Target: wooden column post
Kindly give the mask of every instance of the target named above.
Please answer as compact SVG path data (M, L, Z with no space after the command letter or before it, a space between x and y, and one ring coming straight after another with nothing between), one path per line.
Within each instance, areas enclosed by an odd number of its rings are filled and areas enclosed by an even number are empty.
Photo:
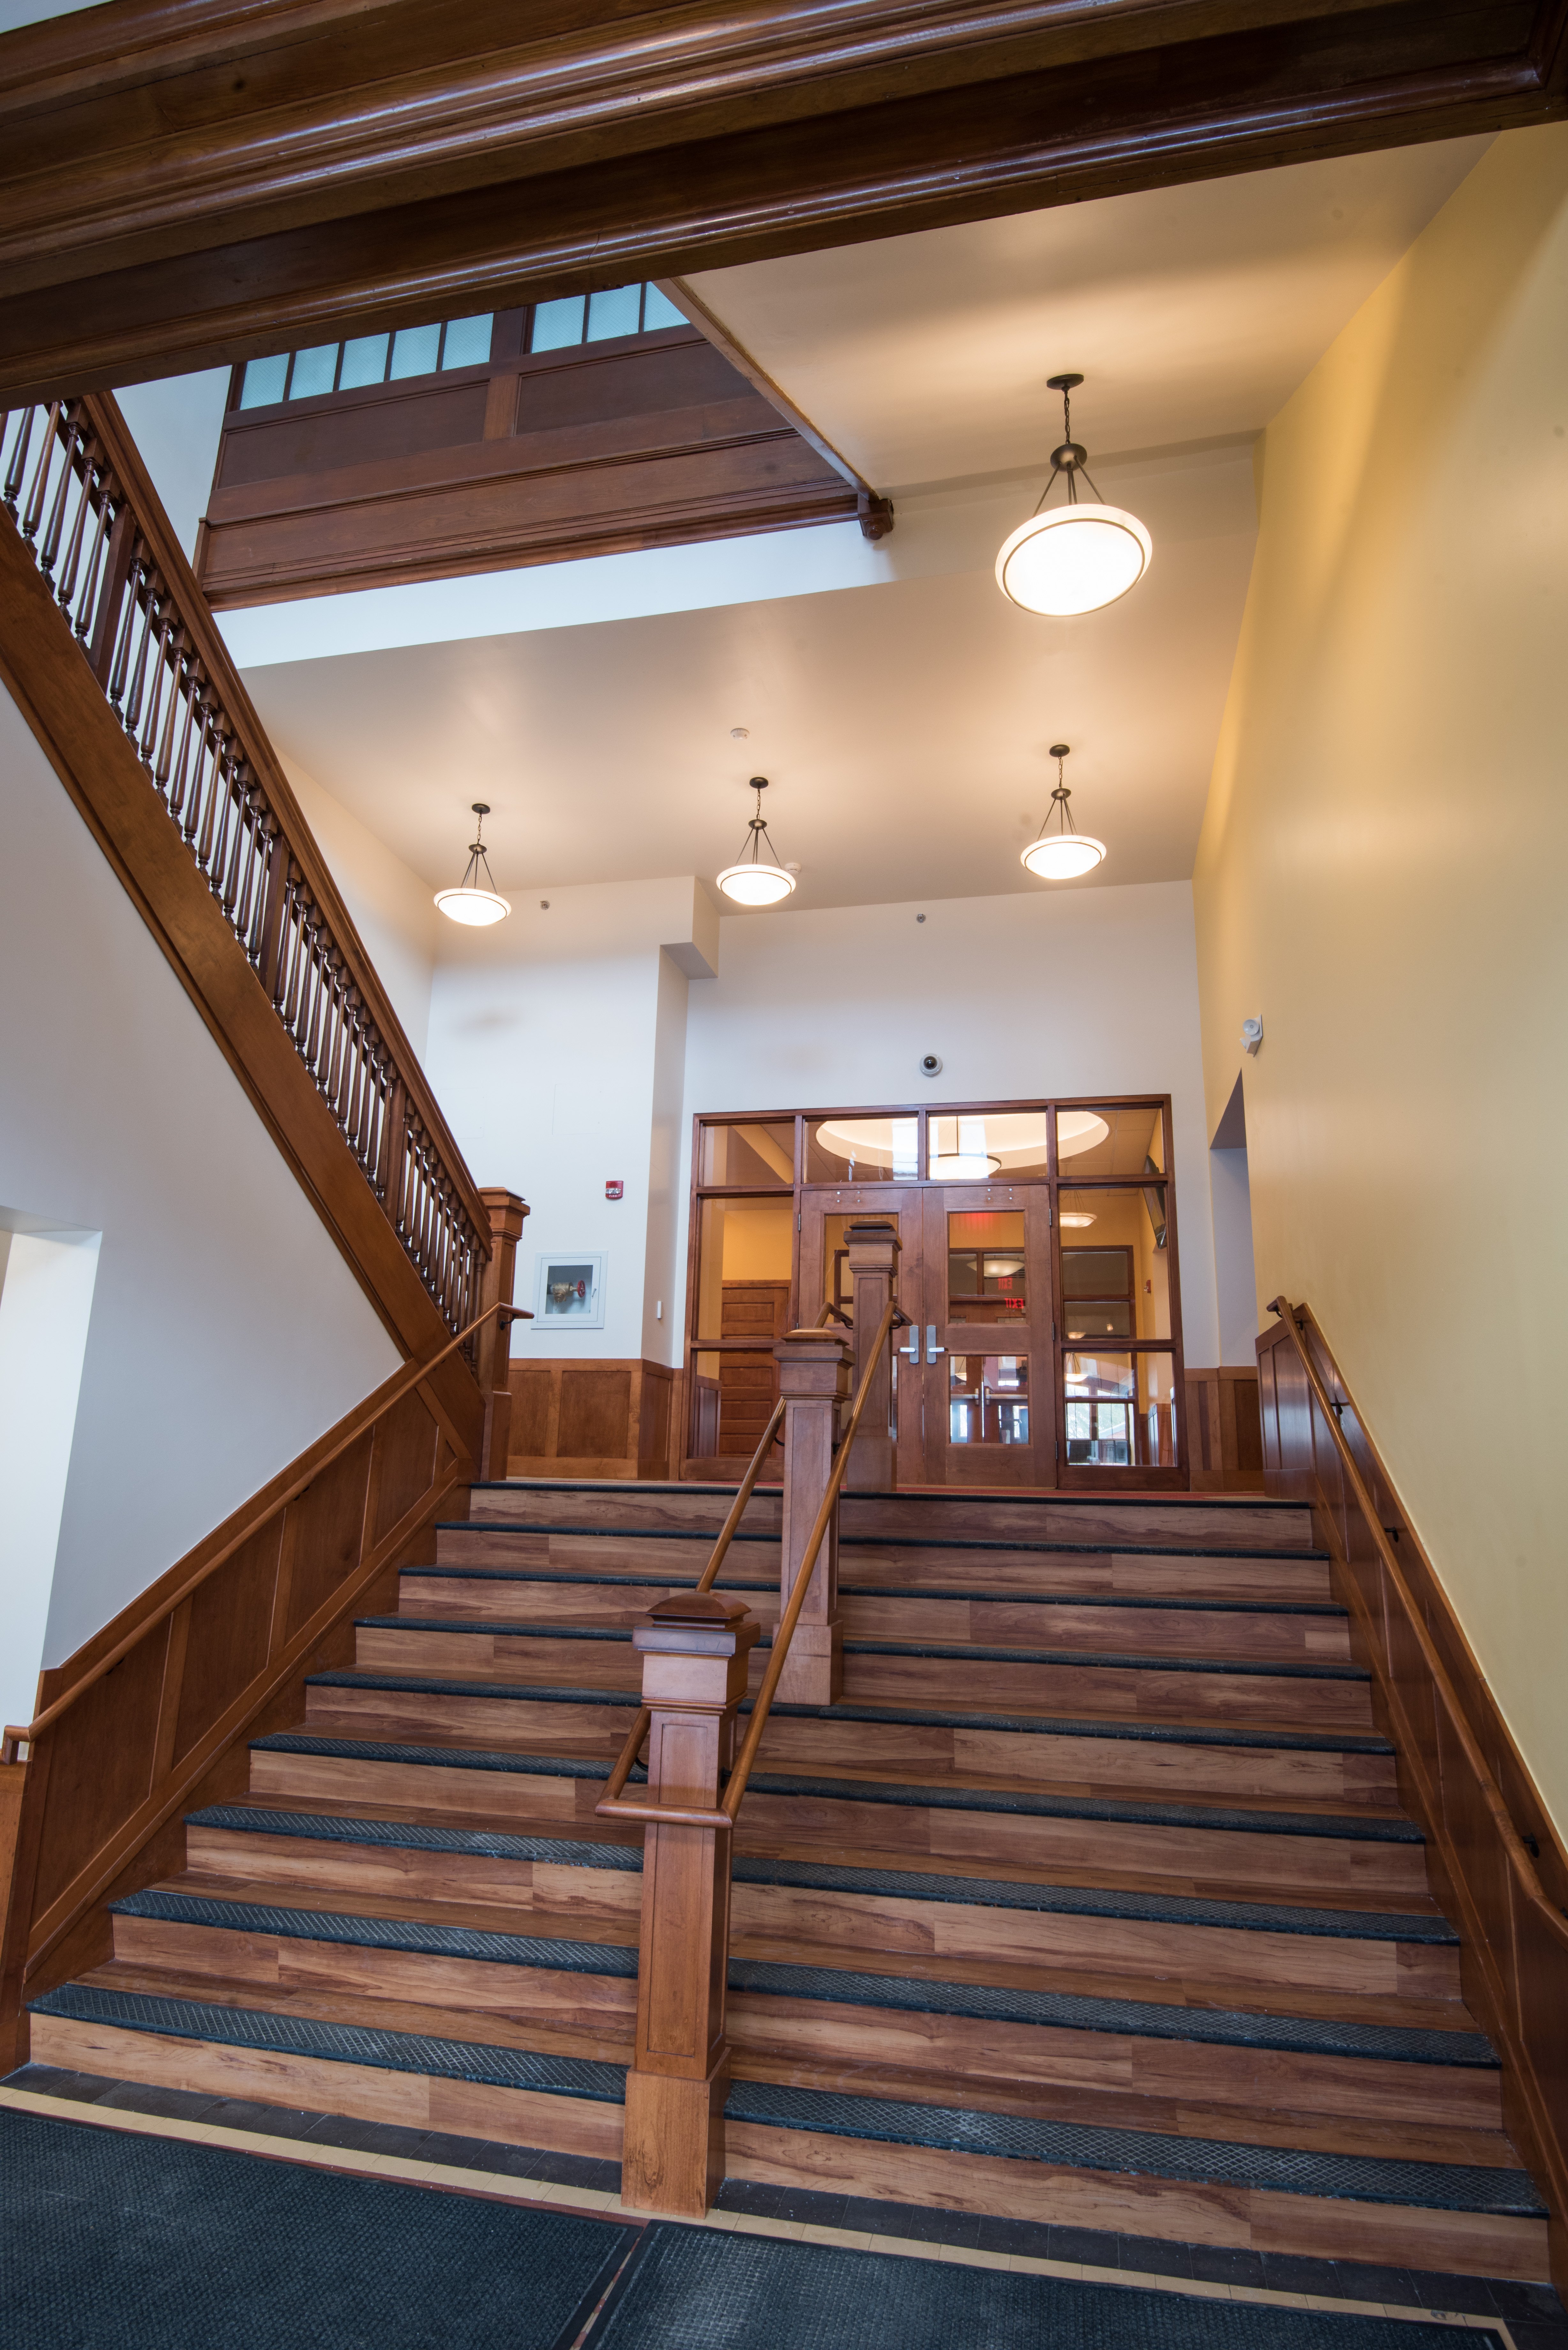
M850 1395L849 1338L838 1330L807 1329L789 1333L774 1347L785 1408L781 1559L781 1612L786 1607L827 1486L833 1464L839 1410ZM781 1701L826 1705L837 1700L842 1689L842 1629L837 1608L837 1527L836 1512L819 1553L776 1694Z
M857 1220L846 1224L845 1234L852 1287L854 1326L854 1392L857 1394L867 1367L867 1354L891 1302L900 1246L895 1223L886 1220ZM891 1368L888 1348L884 1345L855 1442L845 1482L845 1490L890 1492L896 1489L896 1457L890 1431L892 1404Z
M479 1333L476 1369L485 1402L485 1422L478 1472L481 1479L504 1479L507 1474L511 1405L510 1377L511 1327L499 1315ZM479 1193L489 1213L492 1251L481 1284L480 1312L496 1302L510 1304L514 1298L516 1249L529 1209L524 1201L502 1188L484 1188Z
M729 2049L725 2030L731 1859L731 1831L649 1822L645 1830L635 2058L627 2081L621 2199L629 2207L699 2218L714 2199L723 2174L722 2109L728 2088ZM710 1594L677 1594L655 1605L632 1638L643 1659L643 1701L650 1712L648 1796L653 1802L705 1810L718 1805L721 1774L732 1760L736 1708L746 1689L749 1653L760 1632L742 1603Z

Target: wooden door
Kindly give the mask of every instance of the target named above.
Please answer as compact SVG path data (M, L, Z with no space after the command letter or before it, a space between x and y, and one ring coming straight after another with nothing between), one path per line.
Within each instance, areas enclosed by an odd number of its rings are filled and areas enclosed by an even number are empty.
M778 1369L771 1348L787 1328L791 1290L789 1282L742 1280L722 1283L721 1337L753 1343L759 1351L753 1357L719 1353L717 1453L749 1461L761 1439L778 1394Z
M844 1225L863 1217L882 1217L895 1224L900 1243L895 1295L902 1308L913 1315L924 1304L922 1263L924 1221L920 1191L911 1185L867 1185L808 1188L801 1194L798 1321L805 1326L813 1323L829 1302L852 1314L852 1285L848 1278ZM924 1482L923 1393L910 1332L897 1333L892 1403L898 1480L901 1486Z
M933 1185L923 1192L923 1286L920 1321L924 1482L935 1485L1049 1486L1057 1482L1051 1201L1045 1185Z

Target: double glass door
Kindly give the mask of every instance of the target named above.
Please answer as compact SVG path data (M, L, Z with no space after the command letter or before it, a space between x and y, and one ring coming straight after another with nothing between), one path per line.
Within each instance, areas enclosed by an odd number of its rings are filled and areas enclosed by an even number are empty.
M804 1193L801 1229L801 1290L807 1321L828 1302L852 1314L846 1227L873 1215L894 1224L899 1240L898 1300L913 1325L898 1334L893 1400L900 1484L1038 1485L1054 1483L1056 1441L1053 1389L1052 1237L1049 1196L1043 1187L955 1184L907 1189L870 1185Z

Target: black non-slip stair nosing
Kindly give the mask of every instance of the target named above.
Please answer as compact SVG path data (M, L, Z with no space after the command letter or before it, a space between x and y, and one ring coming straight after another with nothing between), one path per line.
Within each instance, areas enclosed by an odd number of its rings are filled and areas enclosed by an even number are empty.
M991 1732L1095 1738L1123 1742L1332 1753L1347 1752L1385 1757L1395 1755L1396 1748L1382 1736L1210 1727L1188 1727L1110 1721L878 1706L840 1700L825 1706L775 1700L770 1715L783 1719L980 1730ZM342 1668L308 1677L306 1685L421 1694L462 1694L535 1703L598 1704L625 1711L641 1703L638 1692L569 1686L488 1681L462 1682L442 1678ZM739 1711L749 1714L755 1701L750 1696L740 1700Z
M1107 1918L1128 1922L1175 1924L1222 1930L1260 1931L1318 1939L1410 1942L1424 1946L1458 1947L1459 1933L1442 1916L1334 1909L1059 1886L911 1870L735 1856L731 1862L733 1882L975 1908ZM289 1811L247 1803L211 1806L187 1816L186 1824L232 1832L469 1855L640 1874L643 1855L639 1845L597 1845L567 1838Z
M1077 1650L1054 1651L965 1643L904 1642L846 1638L842 1653L944 1660L1170 1671L1241 1676L1370 1682L1371 1670L1353 1665L1287 1660L1218 1659L1210 1658ZM587 1642L630 1646L633 1630L521 1623L471 1623L459 1619L379 1618L382 1626L410 1630L451 1631L504 1638ZM763 1650L772 1647L772 1632L764 1627L757 1646Z
M1147 1607L1165 1615L1318 1615L1349 1617L1349 1609L1334 1600L1205 1600L1201 1598L1142 1598L1134 1591L967 1591L932 1586L895 1586L891 1584L846 1584L839 1574L839 1597L843 1600L929 1600L969 1607ZM664 1575L564 1575L556 1570L530 1574L517 1567L486 1568L483 1574L506 1584L542 1584L569 1591L664 1591ZM778 1575L763 1582L743 1582L731 1575L720 1575L719 1591L776 1591ZM404 1575L443 1575L462 1583L473 1579L454 1567L404 1567Z
M934 1788L754 1771L748 1783L751 1792L798 1798L1048 1819L1088 1819L1106 1823L1320 1838L1341 1842L1421 1845L1426 1840L1420 1828L1407 1820L1372 1820L1351 1815L1303 1814L1069 1797L965 1788ZM522 1775L608 1779L608 1761L503 1754L462 1747L405 1746L401 1742L314 1738L300 1732L280 1732L252 1742L256 1750L423 1762L435 1760L450 1767L510 1772Z
M1057 2167L1197 2184L1218 2184L1390 2206L1533 2217L1547 2216L1528 2174L1519 2171L1310 2152L936 2106L745 2081L732 2087L724 2108L728 2120L822 2135L1023 2160ZM160 2035L255 2049L609 2104L624 2104L625 2070L604 2062L304 2018L295 2015L69 1982L31 2002L32 2013Z
M1483 2034L1205 2008L882 1974L857 1969L731 1959L728 1988L740 1993L1048 2029L1269 2052L1486 2070L1500 2070L1496 2054ZM638 1977L638 1948L150 1887L109 1904L111 1915L288 1940L310 1940L427 1957L629 1981Z
M1212 1557L1229 1564L1252 1562L1269 1564L1328 1563L1333 1554L1322 1549L1194 1549L1185 1544L1038 1541L958 1536L840 1534L840 1551L862 1548L945 1549L1069 1555L1110 1555L1199 1559ZM713 1544L717 1528L632 1527L531 1521L481 1520L434 1521L434 1530L438 1533L551 1534L607 1541L628 1540ZM742 1528L732 1536L732 1543L767 1543L776 1546L782 1538L777 1531Z

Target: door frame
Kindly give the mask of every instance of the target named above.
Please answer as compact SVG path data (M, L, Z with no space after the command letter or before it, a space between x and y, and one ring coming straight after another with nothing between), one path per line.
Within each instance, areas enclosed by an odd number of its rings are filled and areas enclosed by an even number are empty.
M681 1431L679 1477L696 1482L737 1482L748 1463L723 1456L691 1456L697 1357L740 1342L698 1341L695 1336L701 1208L707 1199L794 1199L789 1322L797 1326L801 1313L801 1242L805 1193L834 1191L851 1210L868 1193L922 1196L951 1185L920 1174L894 1182L844 1183L807 1178L807 1129L825 1118L917 1119L918 1169L928 1167L930 1118L988 1114L1146 1107L1158 1111L1161 1123L1163 1169L1157 1179L1164 1190L1170 1335L1166 1338L1129 1339L1115 1352L1170 1356L1175 1402L1176 1459L1172 1464L1104 1468L1067 1462L1063 1360L1069 1347L1055 1319L1050 1366L1055 1487L1105 1493L1190 1490L1190 1444L1187 1420L1171 1096L1153 1091L991 1099L695 1112L691 1120L688 1232L681 1367L674 1425ZM704 1128L793 1126L793 1180L722 1185L701 1183ZM1136 1191L1149 1189L1152 1176L1061 1176L1057 1161L1054 1116L1051 1118L1045 1175L999 1177L1010 1188L1047 1187L1050 1205L1053 1299L1063 1299L1059 1192L1090 1189Z

